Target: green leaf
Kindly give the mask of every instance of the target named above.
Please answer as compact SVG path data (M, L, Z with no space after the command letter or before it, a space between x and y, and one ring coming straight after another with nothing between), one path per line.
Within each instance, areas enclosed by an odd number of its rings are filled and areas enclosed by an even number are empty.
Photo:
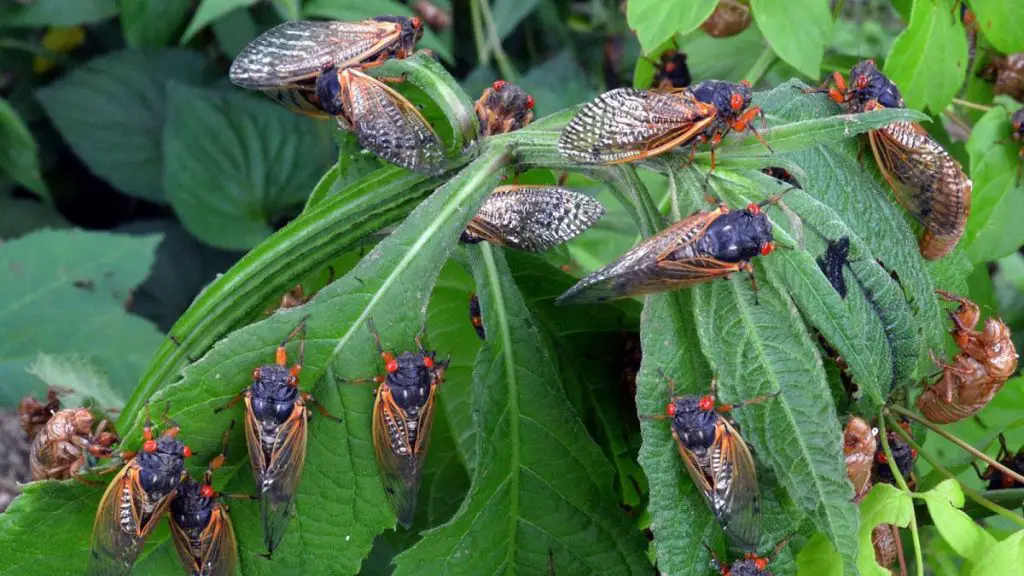
M293 113L269 101L238 93L228 93L171 84L168 100L168 121L164 133L166 167L164 183L168 199L188 230L205 243L224 249L248 249L270 234L277 219L298 212L320 175L331 165L333 153L330 131L336 128L328 122L319 122Z
M70 355L60 356L40 353L34 363L26 370L40 379L49 387L64 387L73 390L74 394L63 396L61 401L67 406L82 406L86 399L92 399L95 405L103 410L112 409L120 409L124 403L124 398L112 389L104 374L95 366L86 359Z
M242 8L246 8L255 4L257 0L202 0L195 12L180 40L181 45L189 42L195 34L215 21L236 9Z
M0 97L0 174L5 174L43 199L49 200L49 193L40 171L37 145L33 136L14 108L5 100Z
M685 34L697 28L714 10L719 0L631 0L627 5L627 20L629 25L636 33L644 53L650 53L659 44L676 34Z
M539 116L543 116L594 97L596 93L584 71L580 68L571 50L566 49L533 68L520 79L519 86L533 96L536 102L535 113Z
M470 574L547 571L549 550L558 571L615 574L639 573L649 569L642 535L632 527L611 496L611 470L566 401L550 349L545 345L514 283L501 253L486 244L469 250L489 338L479 353L474 372L473 401L478 427L478 458L470 494L454 518L444 526L428 533L421 542L396 558L397 574Z
M1024 189L1018 181L1018 166L1021 161L1018 155L1019 145L1005 145L1010 139L1011 128L1007 111L999 106L986 113L972 130L966 147L971 159L970 172L974 185L971 208L966 231L961 243L972 262L979 263L997 260L1016 251L1024 241L1024 229L1014 217L1024 209Z
M1007 54L1024 51L1024 22L1020 17L1020 5L1014 0L973 0L969 3L976 16L978 28L997 50Z
M0 239L7 240L16 238L41 228L64 228L69 226L68 222L58 213L54 207L32 199L17 199L4 195L0 195Z
M966 74L968 54L966 35L961 21L953 15L950 3L946 0L915 0L909 26L897 38L885 63L884 72L900 89L907 106L916 109L924 109L925 105L938 115L948 106L964 81Z
M408 6L395 0L376 0L369 2L362 0L310 0L303 7L303 17L308 18L321 18L345 21L357 21L378 16L389 15L414 16L415 14ZM425 29L422 40L418 43L418 47L432 50L442 59L452 65L455 61L451 47L447 44L430 29Z
M4 325L22 327L17 338L7 338L0 342L0 378L5 383L0 392L0 405L13 406L26 394L33 392L39 397L46 389L45 384L25 371L41 352L52 354L76 354L87 359L108 375L114 390L125 395L135 384L146 361L161 341L161 334L148 322L124 311L123 302L149 271L159 236L132 237L76 230L62 231L40 231L0 245L0 267L8 272L0 288L0 320Z
M842 557L838 555L826 536L820 533L815 533L811 540L801 548L797 558L798 571L796 576L843 576L843 566ZM868 548L872 549L869 542ZM861 571L862 576L865 572Z
M123 35L128 46L135 48L160 48L170 43L187 19L192 2L188 0L161 0L156 2L149 0L121 0L121 26Z
M78 0L70 4L63 0L37 0L33 2L18 5L5 11L0 8L0 15L4 26L22 27L74 26L99 22L114 17L117 13L117 8L115 0Z
M914 497L925 501L927 508L935 526L943 538L959 556L971 562L983 560L988 552L996 543L995 538L980 526L969 516L963 512L964 496L962 489L955 479L947 479L928 492L915 494Z
M541 4L541 0L495 0L491 6L496 29L499 39L504 40L517 28L519 24Z
M872 541L872 532L879 524L891 524L901 527L908 526L913 516L913 506L909 495L888 484L880 483L875 485L860 504L860 525L858 535L859 550L857 557L857 568L862 576L890 576L890 571L877 564Z
M260 31L255 18L247 8L238 8L211 23L211 29L217 44L227 57L234 59L244 49L248 43L257 37Z
M387 348L409 349L423 322L427 299L442 264L454 248L460 232L497 180L497 173L508 160L503 148L492 147L408 216L407 220L345 276L321 290L306 306L276 313L268 319L241 329L220 340L202 359L186 368L183 380L160 390L150 401L158 405L169 400L172 414L193 451L204 459L219 451L219 438L230 420L242 417L238 408L216 417L213 411L245 388L254 366L273 360L274 349L303 316L310 315L301 383L333 414L343 418L342 425L321 417L311 421L304 476L297 493L297 514L271 564L258 555L264 552L257 502L233 502L231 509L239 539L243 572L249 574L356 573L376 534L394 525L377 473L371 436L372 386L344 385L340 379L375 376L382 368L365 322L372 316ZM237 425L229 465L243 468L228 484L228 492L252 493L254 489L241 445L241 431ZM138 441L144 416L140 411L126 416L120 429L130 446ZM326 218L329 212L318 208L299 220ZM308 550L335 550L330 556L308 554Z
M751 7L756 23L771 47L780 58L808 77L815 78L819 76L822 57L825 46L831 36L832 17L827 0L807 0L796 2L789 0L751 0Z
M970 576L989 576L993 574L1017 574L1024 570L1024 529L1008 537L988 550L985 555L974 563Z
M199 53L180 50L166 50L155 52L124 50L94 59L37 92L38 99L62 136L93 173L106 180L121 192L155 202L165 202L163 186L164 160L162 140L166 107L165 88L169 79L189 83L199 83L204 64Z

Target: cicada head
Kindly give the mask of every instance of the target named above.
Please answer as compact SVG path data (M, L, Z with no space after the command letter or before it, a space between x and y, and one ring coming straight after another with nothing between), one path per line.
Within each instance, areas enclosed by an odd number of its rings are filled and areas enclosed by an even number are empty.
M707 228L705 233L697 242L698 249L723 262L735 263L749 260L758 255L767 255L776 249L772 233L772 224L758 205L752 203L748 208L723 214L712 222Z
M864 60L853 67L850 72L850 85L848 89L851 95L850 102L856 112L863 112L868 103L874 101L886 108L901 108L905 106L898 87L881 72L877 68L873 60Z
M260 422L272 422L280 425L287 421L293 412L295 403L299 393L297 382L297 378L288 367L277 364L267 364L257 368L253 372L253 383L251 387L252 400L251 402L253 414Z
M209 524L215 501L215 495L210 486L202 484L190 478L186 478L180 485L170 508L173 522L178 526L186 530L202 530Z
M671 418L671 426L686 447L692 451L701 452L710 447L715 438L717 421L719 417L715 409L715 404L713 396L703 396L686 395L673 398L666 411Z
M904 479L909 479L917 453L912 447L893 432L889 432L887 436L894 462ZM882 446L882 441L880 436L877 441L874 469L874 481L895 484L895 479L889 466L887 457Z
M171 493L180 484L184 467L184 459L192 454L190 449L170 433L164 433L159 439L144 441L143 450L135 457L139 467L139 481L148 498L153 502Z
M736 120L751 105L752 93L748 83L736 83L714 80L708 80L696 84L690 89L694 97L698 100L715 106L721 119L727 121Z
M774 576L772 571L768 570L769 559L750 555L748 557L741 560L734 561L732 565L727 569L723 571L723 574L729 576Z
M316 84L316 92L320 107L326 112L334 116L338 116L343 113L343 109L341 97L341 87L337 69L332 66L325 70L317 77Z
M399 24L401 29L397 43L391 49L390 57L403 58L410 56L415 50L415 46L422 37L424 33L424 27L420 17L393 16L386 15L373 18L373 20L380 22L391 22Z
M410 414L417 414L426 403L430 396L431 386L434 380L434 352L428 352L427 354L404 352L386 365L387 372L386 381L397 406Z

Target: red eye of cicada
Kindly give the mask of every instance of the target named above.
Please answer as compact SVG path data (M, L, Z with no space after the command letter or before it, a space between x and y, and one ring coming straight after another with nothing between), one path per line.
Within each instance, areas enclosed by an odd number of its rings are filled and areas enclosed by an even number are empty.
M759 205L755 203L750 203L747 207L747 211L754 215L758 215L761 213L761 209Z
M499 92L505 87L506 83L505 81L501 80L496 80L492 85L492 89L497 92Z
M700 410L705 411L709 411L713 410L715 406L715 402L714 397L710 395L707 395L702 397L699 401L698 406Z
M192 452L190 448L186 445L183 449L183 456L187 458L192 456Z
M730 106L734 111L738 111L743 108L744 100L743 96L737 93L733 93L730 99Z
M675 415L676 414L676 410L674 402L673 402L666 405L666 409L665 410L667 415L671 417Z
M395 373L398 369L398 363L396 359L392 357L387 359L385 367L388 373Z
M215 494L214 490L213 490L212 486L208 485L202 485L200 489L200 495L205 498L213 498Z
M775 249L775 242L768 242L761 246L760 252L762 256L766 256L772 253Z
M859 89L863 89L867 87L868 83L868 77L864 75L859 75L855 81L855 86Z
M151 453L157 451L157 444L155 440L146 440L143 445L143 451Z
M414 17L412 20L412 26L414 29L418 29L422 27L422 22L419 17Z
M433 360L429 357L424 357L423 362L424 366L428 368L433 368L434 364Z
M530 95L528 95L527 98L526 105L528 109L533 109L535 104L534 98Z

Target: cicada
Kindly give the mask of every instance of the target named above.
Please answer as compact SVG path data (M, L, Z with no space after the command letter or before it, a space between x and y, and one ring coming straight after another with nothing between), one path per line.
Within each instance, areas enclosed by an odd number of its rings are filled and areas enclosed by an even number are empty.
M644 57L654 66L655 70L651 85L654 88L664 91L669 91L673 89L679 89L689 86L692 80L687 63L687 55L679 50L677 45L676 48L667 50L662 53L657 61Z
M845 298L848 292L844 272L844 268L849 265L849 256L850 241L848 236L843 236L835 241L829 242L825 253L816 260L823 274L829 281L841 298Z
M148 536L158 524L185 475L184 459L192 455L190 449L177 439L179 427L172 422L159 438L154 437L152 424L147 415L143 433L142 451L137 454L126 453L127 462L109 484L99 505L93 528L88 572L90 576L124 575L130 571Z
M871 477L877 446L877 430L869 426L863 419L854 416L850 418L844 430L844 457L848 475L854 487L856 501L861 500L871 488Z
M780 167L768 167L761 170L761 172L794 188L802 189L802 187L789 171Z
M717 38L722 38L734 36L744 31L752 23L752 16L748 1L743 0L721 0L711 14L701 25L701 29L710 36Z
M1024 487L1024 485L1016 479L993 466L989 466L984 473L977 467L976 463L971 462L980 479L988 482L988 490L1010 489ZM1001 432L998 436L1000 447L996 460L1011 470L1024 476L1024 448L1019 449L1016 454L1012 453L1007 446L1005 437Z
M711 563L711 567L723 576L774 576L774 574L768 567L778 556L792 537L791 535L778 542L770 555L766 557L751 553L745 554L743 558L733 561L731 565L723 563L714 551L710 549L713 557Z
M334 116L342 129L353 131L360 145L384 160L401 167L427 174L437 174L443 171L445 158L442 144L436 133L417 108L399 93L382 82L355 68L329 68L320 75L316 82L317 97L323 110Z
M902 477L910 483L913 466L918 452L894 432L890 431L886 435L893 460ZM872 473L872 483L879 483L896 484L896 480L888 463L888 459L882 446L882 437L877 437L875 461Z
M325 416L336 421L341 421L326 412L310 393L299 390L299 376L304 358L306 315L277 348L274 364L266 364L253 369L252 384L235 397L225 406L214 410L218 413L244 399L245 407L245 432L250 463L261 501L261 518L268 555L272 555L280 543L294 511L293 501L303 470L306 453L310 407L314 406ZM287 344L300 333L299 360L289 368L287 364Z
M479 122L481 136L488 136L506 133L520 129L530 124L535 116L533 110L535 103L533 97L517 86L501 80L493 82L491 87L485 89L481 97L475 103L474 108Z
M71 408L58 411L48 420L33 440L30 453L30 467L33 480L77 478L88 467L90 459L107 458L112 455L111 446L120 441L116 433L107 431L108 427L112 429L112 425L105 417L96 426L96 417L88 408Z
M752 96L749 84L709 80L685 89L666 91L640 91L629 88L619 88L605 93L583 107L563 130L558 142L558 151L575 162L595 164L616 164L632 162L659 155L679 146L691 145L691 156L695 151L693 145L709 142L711 147L711 171L715 166L715 149L729 130L740 132L750 130L771 151L752 124L759 115L763 119L761 107L750 106Z
M297 112L315 116L326 115L316 92L316 79L327 69L369 68L392 58L404 58L412 54L424 31L419 18L408 18L400 16L381 16L359 22L313 21L292 21L281 24L264 33L245 47L231 65L229 76L233 83L244 88L262 91L285 106Z
M741 271L752 273L751 259L758 255L766 256L774 251L775 245L772 234L772 225L762 208L767 204L778 201L778 196L758 204L751 203L746 209L731 211L723 205L710 212L700 211L675 223L661 232L644 240L615 262L604 267L584 278L558 298L556 304L599 302L619 298L684 288L703 283Z
M921 393L916 402L917 407L930 421L938 423L952 423L976 414L994 397L1017 368L1018 358L1009 328L1001 321L991 317L986 320L983 332L973 329L980 319L980 311L977 305L967 299L945 291L937 291L942 299L960 304L950 315L954 325L951 335L961 351L950 365L933 356L933 361L943 370L938 379Z
M568 189L552 186L509 185L496 188L486 199L477 213L468 224L460 239L466 243L476 243L484 241L528 252L544 251L566 242L582 233L597 221L604 213L604 207L591 197Z
M183 567L191 576L234 576L238 564L236 536L226 507L221 501L221 496L215 492L212 486L212 476L214 471L223 465L225 458L228 436L225 432L222 452L211 460L201 483L189 478L183 480L170 506L170 523L172 538Z
M372 422L373 442L386 496L399 522L406 528L410 527L414 516L421 473L426 456L437 394L450 359L439 363L435 361L436 352L426 350L421 342L421 334L415 337L418 352L404 352L397 356L392 352L383 350L380 336L370 319L367 324L379 354L385 364L386 374L369 379L352 380L353 383L372 381L378 384L375 394Z
M959 163L916 122L895 122L868 133L872 151L879 168L901 205L921 223L925 230L919 244L922 255L928 259L937 259L946 255L956 246L964 232L971 202L972 182L964 173ZM876 109L905 107L899 89L876 68L873 60L864 60L850 70L851 85L847 86L841 75L837 71L833 77L834 88L827 88L828 83L820 89L851 112L858 113Z
M53 415L61 409L60 395L71 390L50 386L47 391L47 402L43 404L30 395L25 397L20 401L18 410L20 425L24 432L27 440L32 441Z
M900 564L903 568L900 574L906 574L905 561L902 557L902 546L900 542L899 528L892 524L887 524L883 523L878 525L872 530L871 539L875 555L875 559L878 564L885 568L889 568L899 558Z
M716 380L711 381L711 394L703 396L688 395L676 396L674 390L674 382L669 380L671 399L664 415L644 416L643 419L670 420L672 434L689 475L704 497L726 534L740 547L754 550L760 538L760 496L753 456L736 427L725 414L737 408L771 399L774 395L761 396L736 404L716 404L715 390Z
M995 55L991 57L988 65L979 74L990 81L994 82L993 93L997 95L1002 94L1008 95L1019 101L1024 98L1024 52L1005 55Z
M479 300L476 294L471 293L469 300L469 311L471 323L478 336L481 340L485 340L486 336Z
M1011 118L1012 130L1011 136L1013 140L1021 144L1021 147L1018 154L1017 179L1017 185L1020 186L1024 172L1024 108L1020 108L1012 114Z

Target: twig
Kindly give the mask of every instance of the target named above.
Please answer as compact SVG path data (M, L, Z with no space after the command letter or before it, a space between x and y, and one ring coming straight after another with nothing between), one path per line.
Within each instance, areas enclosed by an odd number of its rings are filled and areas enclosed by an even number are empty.
M878 418L879 430L879 434L882 441L882 447L890 470L899 488L912 498L912 494L903 477L902 473L897 466L892 454L888 441L885 420L885 409L884 406ZM923 576L923 559L917 523L916 514L911 505L911 518L909 526L911 532L915 557L916 572L918 576ZM903 430L897 426L896 427L899 431Z
M993 107L980 104L957 98L953 98L952 101L955 104L965 107L985 112L989 111L993 109Z
M1019 483L1024 484L1024 477L1006 466L941 428L937 426L925 419L902 407L893 405L888 407L891 411L914 420L922 424L946 439L952 442L975 457L998 469L1001 472L1013 478Z

